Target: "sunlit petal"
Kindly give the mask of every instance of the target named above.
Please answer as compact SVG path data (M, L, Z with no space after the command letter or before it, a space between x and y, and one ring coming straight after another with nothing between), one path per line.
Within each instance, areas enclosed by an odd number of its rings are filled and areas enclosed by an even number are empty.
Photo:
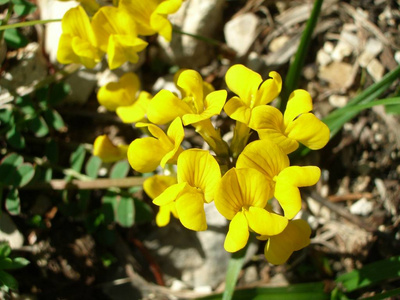
M228 232L224 243L224 247L226 251L231 252L235 252L245 247L247 243L249 236L248 226L246 218L242 212L238 212L235 216L230 223Z
M300 89L294 91L290 94L289 99L287 103L286 109L284 113L284 122L286 128L290 122L292 121L301 114L310 112L313 108L312 101L312 99L310 95L307 91Z
M277 72L273 71L268 74L270 78L264 81L260 86L257 92L254 106L257 106L267 104L271 102L276 98L277 98L281 91L282 85L282 78Z
M116 112L120 119L125 123L135 123L140 121L144 119L147 111L147 109L151 99L152 99L152 95L148 92L142 91L134 103L128 106L120 106L116 108Z
M255 232L262 235L275 235L280 233L284 230L288 223L288 219L282 216L269 212L263 208L251 206L249 209L244 211L246 217L250 228Z
M180 194L176 202L176 209L180 220L183 226L189 229L196 231L203 231L207 229L206 218L204 208L204 201L203 194L194 188L191 188Z
M146 193L151 199L155 199L157 197L166 189L170 186L177 183L177 181L175 177L169 176L155 175L151 177L150 177L145 180L143 184L143 188Z
M238 121L245 124L249 124L252 112L252 111L241 99L237 97L234 97L229 100L225 103L224 110L228 116L234 120Z

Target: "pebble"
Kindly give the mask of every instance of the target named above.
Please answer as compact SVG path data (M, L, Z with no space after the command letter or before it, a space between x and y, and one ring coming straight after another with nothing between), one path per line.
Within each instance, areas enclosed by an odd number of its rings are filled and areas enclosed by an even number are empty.
M379 81L383 76L385 71L385 69L381 63L375 58L373 58L368 64L366 68L367 68L367 71L371 76L375 82Z
M349 99L349 97L348 96L340 95L331 95L329 98L329 103L334 107L339 107L337 108L344 107L346 105Z
M364 197L352 204L350 208L350 212L353 214L364 216L368 216L372 212L373 208L373 203L370 201L369 201Z
M371 61L374 58L383 50L383 43L378 40L373 38L369 38L365 46L364 50L359 57L358 60L361 67L367 67L367 66Z
M259 21L256 15L252 13L245 13L229 21L225 24L224 31L225 38L227 45L236 51L239 57L245 55L256 38Z

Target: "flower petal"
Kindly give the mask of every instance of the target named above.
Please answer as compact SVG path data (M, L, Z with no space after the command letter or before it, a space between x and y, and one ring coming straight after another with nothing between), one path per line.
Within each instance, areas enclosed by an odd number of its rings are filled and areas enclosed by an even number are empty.
M264 253L267 260L272 264L277 265L285 263L292 253L301 249L309 245L310 243L311 228L306 221L300 219L296 220L290 221L288 225L284 231L278 235L271 236L265 247Z
M155 205L162 206L167 205L175 201L180 195L180 194L190 190L190 185L189 187L187 183L178 183L168 187L158 196L154 199L153 198L153 202Z
M258 140L260 141L255 141L247 145L241 154L240 154L236 164L236 168L253 168L266 175L269 181L273 181L271 180L284 169L289 166L289 159L279 146L269 140Z
M317 118L314 114L310 113L306 113L301 115L293 121L289 123L289 125L286 129L287 134L288 132L288 137L296 140L313 150L321 149L328 143L330 136L330 131L327 125Z
M264 208L267 202L269 195L272 194L269 190L266 176L254 169L238 169L232 168L222 177L217 190L214 201L217 209L224 217L230 220L234 217L236 213L240 212L243 208L247 208L251 206L262 208Z
M263 208L250 206L249 209L244 211L247 220L250 228L255 232L262 235L275 235L280 233L284 230L288 223L288 219L284 217L274 213L269 212Z
M111 111L115 111L117 107L122 106L128 106L132 104L135 100L136 94L140 87L140 81L137 75L133 73L129 72L124 74L119 80L118 82L110 82L100 88L98 92L97 96L99 103L104 106L107 110Z
M94 142L93 147L93 155L97 156L101 158L103 162L114 162L125 158L126 160L126 151L124 148L120 147L114 145L108 137L107 135L101 135L103 136L98 136Z
M162 90L156 94L150 102L147 113L147 116L150 121L155 124L165 124L172 121L177 117L181 117L186 114L192 113L190 107L171 92L166 90Z
M248 226L246 218L242 212L238 212L233 218L230 223L228 232L224 243L224 247L226 251L230 252L234 252L238 251L246 246L249 236Z
M216 160L208 151L197 149L190 149L184 151L179 155L177 163L178 167L177 174L178 182L187 182L191 186L200 189L204 195L205 201L208 203L212 201L218 184L221 177L220 168Z
M146 193L151 199L155 199L157 197L166 189L170 186L171 186L177 183L177 181L175 177L169 176L155 175L151 177L150 177L145 180L143 184L143 188Z
M284 123L286 128L290 122L300 115L312 111L313 107L312 103L312 99L310 95L307 91L300 89L294 91L290 94L284 114Z
M138 97L134 103L128 106L120 106L116 108L116 112L120 119L125 123L135 123L140 121L144 119L147 111L147 109L151 99L152 99L152 95L147 92L143 91L141 92L140 92Z
M321 172L319 168L315 166L308 166L302 167L296 166L292 166L285 169L276 176L275 197L283 208L285 215L288 219L292 219L301 209L301 199L300 192L298 188L299 187L311 186L317 183L320 177Z
M228 116L234 120L238 121L245 124L249 124L250 122L252 111L240 98L236 97L232 97L231 99L227 101L224 107L224 110Z
M173 201L172 203L162 206L160 206L159 210L156 216L156 223L158 227L163 227L169 224L172 211L175 210L176 212L175 204Z
M204 208L204 201L203 194L194 188L190 188L181 193L176 201L176 209L180 220L183 226L191 230L198 231L203 231L207 229L206 218Z
M226 74L225 79L227 85L231 91L238 95L240 99L247 107L252 108L254 103L258 88L262 81L262 77L257 73L246 67L240 64L236 64L229 68Z
M129 145L128 152L128 159L130 164L133 169L141 173L145 173L153 171L157 168L161 161L163 157L170 149L165 149L160 141L152 137L147 137L145 138L140 138L135 140Z
M109 38L109 41L107 49L109 69L115 69L119 67L127 61L134 63L138 62L139 57L137 53L143 50L147 46L147 42L144 41L134 36L126 35L116 35L112 34Z
M173 148L164 156L160 163L160 165L164 168L165 164L168 163L176 163L177 159L179 155L183 150L180 146L184 138L184 131L181 120L178 116L170 125L167 132L168 137L173 144Z
M281 91L282 85L282 78L277 72L273 71L268 74L270 78L264 81L260 86L257 92L256 96L256 100L254 106L264 105L269 103L271 102L276 98L277 98Z

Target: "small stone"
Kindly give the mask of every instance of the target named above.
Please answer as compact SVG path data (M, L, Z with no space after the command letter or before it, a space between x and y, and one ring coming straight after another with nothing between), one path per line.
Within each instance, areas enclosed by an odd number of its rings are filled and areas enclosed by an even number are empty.
M316 73L315 66L313 65L307 65L309 66L305 66L304 69L303 73L304 77L308 80L312 80L316 75Z
M359 57L358 60L361 67L366 67L371 61L374 58L383 50L383 44L379 40L372 38L370 38L367 42L364 50Z
M227 22L224 28L224 32L225 38L227 45L236 51L238 56L243 56L248 51L250 47L253 43L255 39L257 34L257 30L259 22L257 16L251 13L245 13Z
M334 44L332 42L328 41L326 42L325 42L323 46L323 50L328 54L331 54L334 49Z
M276 52L280 50L289 40L290 39L289 36L285 35L281 35L283 36L278 36L278 37L272 40L269 46L269 50L272 52Z
M364 197L354 203L353 204L350 208L350 212L353 214L364 216L368 216L372 212L373 208L373 203L369 201Z
M397 63L400 64L400 51L396 51L394 57Z
M22 247L24 242L24 238L23 236L16 226L11 217L7 214L3 212L0 218L0 240L3 241L7 241L12 249L18 248Z
M380 80L383 76L385 71L385 69L381 63L375 58L371 60L367 66L367 71L371 76L374 80L375 82Z
M319 77L329 83L330 87L334 89L338 89L345 88L351 84L352 78L352 65L344 62L339 62L335 61L330 64L321 68L319 73Z
M327 52L322 49L318 51L316 59L318 64L321 66L325 66L332 62L332 58L331 57Z
M339 107L337 108L344 107L346 105L349 99L348 96L340 95L331 95L329 98L329 103L334 107Z

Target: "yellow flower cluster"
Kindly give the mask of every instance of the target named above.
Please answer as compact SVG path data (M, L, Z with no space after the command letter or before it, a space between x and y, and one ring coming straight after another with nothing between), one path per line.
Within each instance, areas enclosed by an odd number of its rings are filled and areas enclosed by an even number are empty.
M166 16L177 11L182 4L182 0L120 0L116 6L105 6L101 7L93 0L83 0L80 6L70 9L64 16L62 20L62 34L59 41L57 56L58 61L63 64L78 63L92 69L102 58L107 53L109 69L114 69L119 67L127 61L135 63L139 60L138 53L146 48L147 43L137 36L143 36L159 34L169 41L171 40L172 26ZM83 7L93 14L91 20Z
M203 80L200 74L193 70L180 70L173 79L181 95L163 89L153 97L138 90L140 85L137 76L131 73L124 75L118 83L111 83L101 89L98 94L99 102L110 110L115 110L124 122L137 122L136 127L146 127L151 136L136 139L129 146L127 153L128 160L135 171L143 173L152 172L160 166L169 175L156 175L148 178L144 184L144 190L160 208L156 218L157 226L166 226L170 221L171 215L179 220L186 228L197 231L207 230L207 224L204 206L213 201L218 211L230 222L224 246L227 252L236 252L247 245L250 232L255 232L259 240L266 240L265 255L270 263L283 264L293 252L307 246L310 241L311 229L305 220L294 219L302 207L299 188L316 184L320 177L320 169L315 166L291 166L287 155L297 149L300 142L311 149L321 149L329 141L329 128L312 113L312 99L305 90L295 90L290 96L284 114L269 104L279 95L283 81L278 73L272 71L266 81L260 75L242 65L234 65L226 72L226 84L236 95L227 101L227 91L215 89ZM233 140L229 144L221 138L220 131L213 126L211 117L219 115L223 109L236 123ZM181 145L185 137L184 126L192 125L212 150L184 149ZM104 142L98 144L113 149L99 151L95 145L95 149L100 153L111 153L115 159L116 147ZM282 212L274 211L269 201L272 197L277 200ZM259 140L248 143L249 135L258 132Z

